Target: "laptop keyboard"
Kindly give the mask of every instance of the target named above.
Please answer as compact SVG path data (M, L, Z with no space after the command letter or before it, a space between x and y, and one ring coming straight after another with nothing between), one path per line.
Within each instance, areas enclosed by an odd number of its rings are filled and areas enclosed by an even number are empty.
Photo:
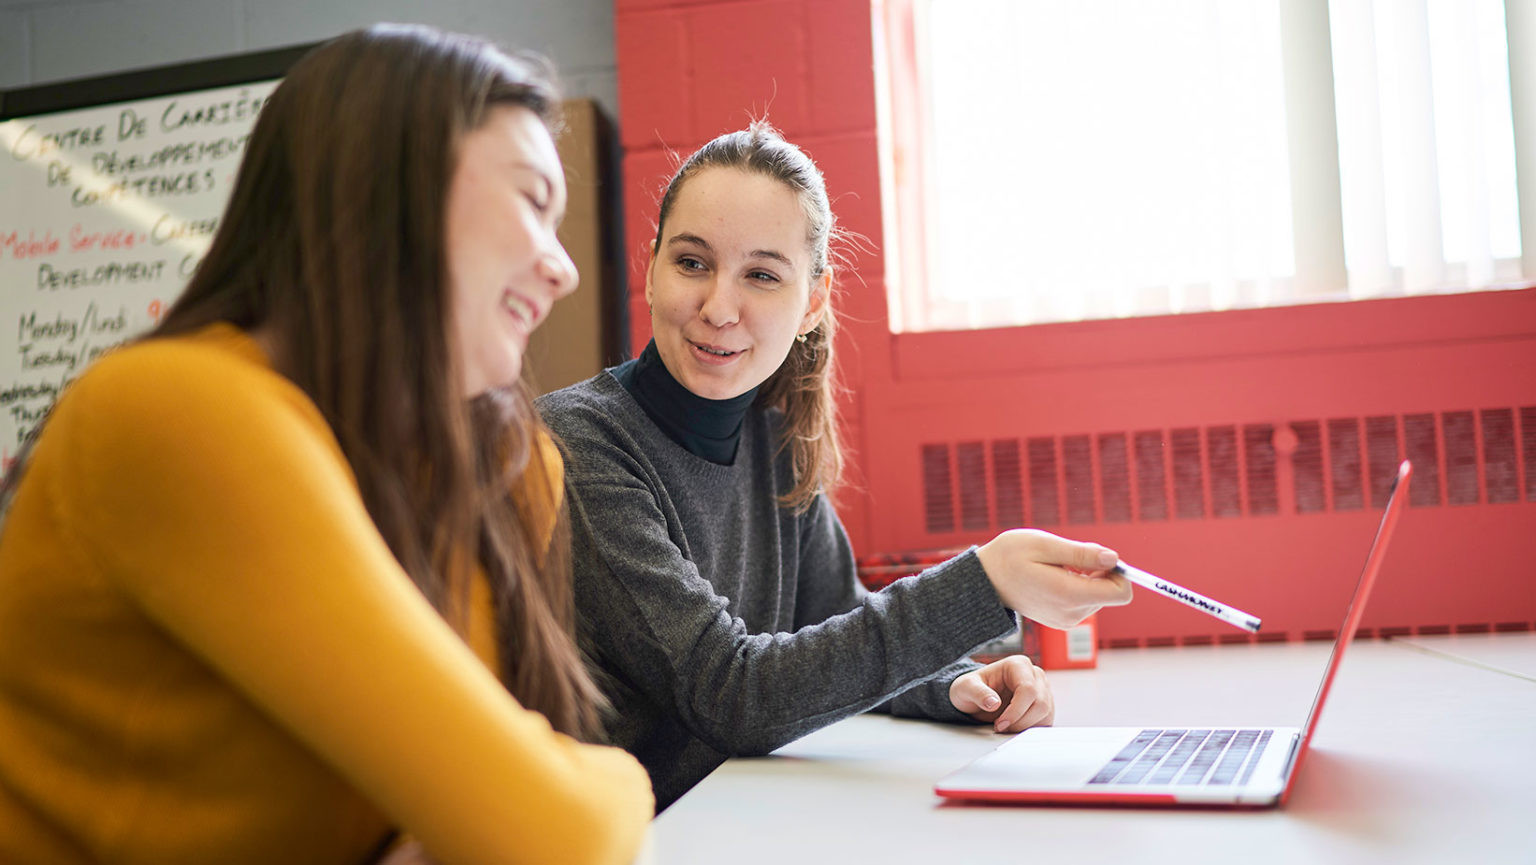
M1146 784L1159 785L1241 785L1248 781L1261 754L1273 731L1268 729L1184 730L1147 729L1140 732L1090 779L1089 784L1124 785Z

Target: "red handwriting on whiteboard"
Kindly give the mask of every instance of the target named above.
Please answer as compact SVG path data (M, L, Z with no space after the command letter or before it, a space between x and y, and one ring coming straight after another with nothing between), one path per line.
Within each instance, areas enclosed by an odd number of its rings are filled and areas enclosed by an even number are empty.
M143 238L132 231L120 229L94 232L86 231L81 224L77 223L70 229L70 252L116 249L133 249Z
M24 238L15 230L8 233L0 232L0 257L7 253L14 259L22 260L55 254L59 251L60 241L52 235L51 230L47 230L39 237L34 230L29 229Z

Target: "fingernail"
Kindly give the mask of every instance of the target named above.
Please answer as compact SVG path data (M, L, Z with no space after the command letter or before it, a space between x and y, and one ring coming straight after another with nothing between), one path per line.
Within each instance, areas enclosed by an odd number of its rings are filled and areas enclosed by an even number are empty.
M1118 555L1113 551L1108 549L1104 549L1099 552L1098 560L1101 567L1106 568L1114 567L1118 562Z
M981 701L982 708L989 711L997 708L1000 704L1000 698L995 695L989 695Z

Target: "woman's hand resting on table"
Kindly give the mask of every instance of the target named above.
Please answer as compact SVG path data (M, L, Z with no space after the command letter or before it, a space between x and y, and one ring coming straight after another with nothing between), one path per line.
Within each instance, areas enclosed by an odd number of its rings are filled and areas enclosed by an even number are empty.
M1054 719L1054 698L1044 672L1023 655L1012 655L957 677L950 684L949 697L955 708L982 722L991 723L996 731L1002 733L1015 733L1034 726L1051 725Z

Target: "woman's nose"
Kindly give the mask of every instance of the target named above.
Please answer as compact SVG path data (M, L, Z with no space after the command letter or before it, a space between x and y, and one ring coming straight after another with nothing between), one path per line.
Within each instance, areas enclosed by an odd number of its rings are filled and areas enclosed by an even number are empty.
M726 327L739 321L739 303L734 286L727 279L715 279L711 283L700 309L700 318L715 327Z
M577 288L579 281L579 274L573 262L562 245L557 242L539 259L538 272L540 277L548 281L553 288L557 299L569 295Z

